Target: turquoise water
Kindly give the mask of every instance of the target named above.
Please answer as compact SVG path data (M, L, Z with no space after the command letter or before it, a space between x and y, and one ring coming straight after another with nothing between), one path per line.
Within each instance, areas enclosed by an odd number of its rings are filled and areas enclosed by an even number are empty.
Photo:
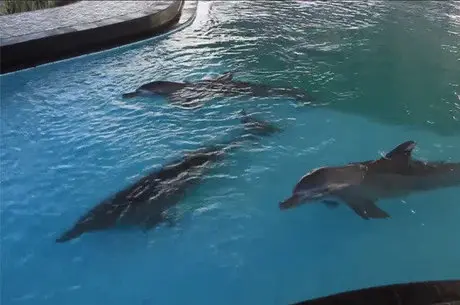
M344 206L331 210L321 204L305 205L294 210L280 211L277 203L288 196L298 179L313 168L375 158L409 138L418 142L414 155L419 159L460 161L460 66L459 57L460 9L458 3L340 3L211 1L200 3L193 25L164 38L121 49L49 65L1 77L1 304L285 304L354 288L406 281L460 278L460 258L458 187L417 194L408 197L379 201L379 205L393 217L387 220L364 221ZM180 204L180 220L175 227L160 227L147 233L138 230L110 231L83 235L80 239L64 244L55 244L54 239L73 224L77 218L107 196L119 190L151 170L180 155L182 151L217 141L238 125L237 112L243 108L283 127L284 131L234 153ZM290 100L279 99L230 98L194 111L176 110L160 99L120 100L121 95L150 80L198 80L231 70L239 71L234 78L284 86L301 86L327 105L322 107L295 108Z

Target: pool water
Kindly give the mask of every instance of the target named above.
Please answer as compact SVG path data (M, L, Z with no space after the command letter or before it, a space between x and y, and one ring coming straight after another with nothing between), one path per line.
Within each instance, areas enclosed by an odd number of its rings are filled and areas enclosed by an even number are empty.
M284 304L360 287L410 281L460 278L460 221L459 188L442 189L378 202L379 206L391 215L391 219L364 221L344 205L332 210L319 202L280 212L278 202L288 197L299 177L314 168L376 158L407 139L417 141L416 159L460 161L460 6L456 2L385 2L349 3L296 1L276 2L228 1L222 2L204 1L199 3L195 21L188 27L163 38L2 76L1 90L1 304ZM282 127L283 131L232 153L192 194L180 203L180 218L175 227L161 226L144 234L141 230L113 230L88 234L65 244L54 243L57 236L72 226L79 217L103 199L187 151L225 138L239 126L238 113L242 108ZM163 100L143 98L122 101L120 95L152 80L194 81L216 76L227 71L237 71L234 78L282 86L301 86L325 106L298 108L288 99L236 97L217 101L195 110L174 109Z

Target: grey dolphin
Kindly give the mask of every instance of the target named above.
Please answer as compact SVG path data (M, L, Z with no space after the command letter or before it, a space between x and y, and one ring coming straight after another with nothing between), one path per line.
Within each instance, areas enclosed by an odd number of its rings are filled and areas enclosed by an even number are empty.
M438 280L414 282L405 282L381 286L369 286L359 289L346 291L313 299L293 303L290 305L372 305L456 305L460 304L460 279L452 280Z
M251 116L244 115L241 119L245 128L245 132L227 142L223 142L219 144L198 149L150 173L133 184L101 202L81 217L72 228L62 234L55 241L61 243L78 237L84 233L103 230L118 226L139 226L147 230L165 221L172 223L171 213L173 207L181 201L192 186L198 184L203 176L212 164L222 159L228 151L238 147L247 140L254 140L259 135L270 135L270 130L260 133L264 125L262 121L257 120L257 127L252 126ZM267 122L267 129L271 126Z
M302 104L310 104L314 99L306 91L296 88L292 88L274 87L266 85L234 80L232 72L227 72L217 78L201 80L193 83L189 82L156 81L144 84L138 88L133 92L122 94L123 99L132 98L138 96L161 96L167 99L171 104L185 108L194 108L201 107L205 100L216 97L233 96L239 96L244 95L248 96L263 97L278 96L291 98L296 100Z
M412 151L415 146L415 141L408 141L399 145L380 159L353 163L344 166L330 167L324 167L314 170L302 177L293 190L292 196L280 203L280 209L288 209L303 203L321 200L331 207L338 205L337 199L345 203L358 215L364 219L375 218L386 218L391 217L374 203L380 199L406 196L411 193L456 186L460 185L460 163L438 162L425 162L412 158Z

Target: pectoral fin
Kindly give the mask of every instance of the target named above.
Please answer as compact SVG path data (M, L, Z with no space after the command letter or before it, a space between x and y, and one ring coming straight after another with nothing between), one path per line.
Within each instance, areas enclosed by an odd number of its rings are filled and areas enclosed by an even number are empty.
M342 195L341 198L355 213L364 219L368 220L373 218L376 219L388 218L391 216L376 205L375 202L370 199L358 196Z

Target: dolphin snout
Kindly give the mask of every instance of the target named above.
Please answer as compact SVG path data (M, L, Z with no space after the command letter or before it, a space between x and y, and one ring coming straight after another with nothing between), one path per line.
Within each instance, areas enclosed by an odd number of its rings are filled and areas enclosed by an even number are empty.
M83 232L77 228L74 228L66 232L56 239L56 243L63 243L69 241L78 237L84 233L85 232Z
M124 99L128 99L133 98L137 96L138 96L138 92L128 92L130 93L126 93L122 94L122 98Z
M294 191L293 195L284 201L280 202L280 209L287 209L295 207L303 203L316 201L322 199L330 193L329 188L321 186L320 187L306 188L305 187Z
M287 199L279 203L279 208L282 210L292 208L300 204L301 200L301 197L297 194L295 194L293 195Z

